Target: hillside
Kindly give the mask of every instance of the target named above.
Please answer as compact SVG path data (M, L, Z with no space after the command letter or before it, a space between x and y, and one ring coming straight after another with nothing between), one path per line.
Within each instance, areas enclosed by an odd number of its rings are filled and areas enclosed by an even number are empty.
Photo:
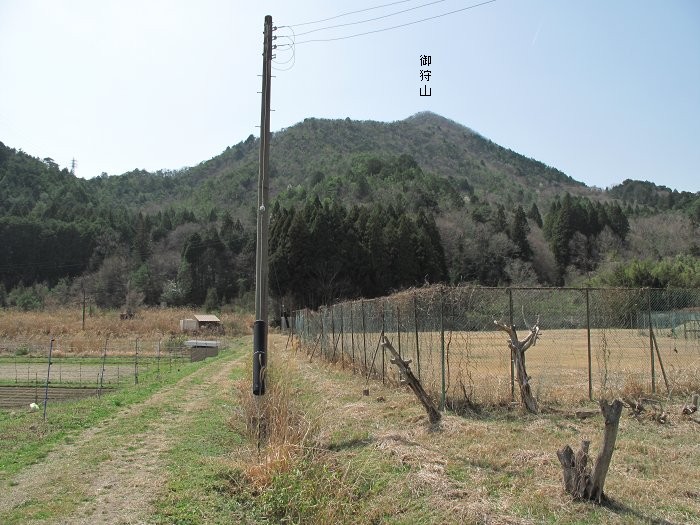
M449 181L453 188L464 195L474 194L495 201L504 201L509 197L516 202L530 203L538 200L539 192L549 196L559 192L585 189L585 185L575 181L560 171L501 147L463 126L433 113L421 113L401 121L386 123L370 121L332 120L311 118L273 134L271 145L271 196L293 189L298 193L317 194L322 198L331 191L321 183L333 180L332 192L353 200L352 181L344 180L359 170L368 159L386 160L406 155L410 156L424 172ZM184 175L191 181L205 184L196 193L196 201L202 201L202 193L208 194L215 188L224 191L217 197L223 202L241 203L246 190L255 188L258 166L258 141L252 136L218 156L186 171Z
M271 293L282 301L314 305L334 297L373 296L424 283L473 281L483 284L572 284L627 261L647 258L656 261L700 254L697 231L700 220L700 196L630 179L606 192L588 187L554 168L495 144L464 126L432 113L421 113L393 123L311 118L273 134L271 148L271 237ZM149 172L137 170L118 176L79 179L49 158L40 159L0 144L0 244L0 303L29 307L67 301L85 287L98 305L115 307L132 304L220 304L248 296L253 285L255 214L259 140L251 136L208 161L176 172Z

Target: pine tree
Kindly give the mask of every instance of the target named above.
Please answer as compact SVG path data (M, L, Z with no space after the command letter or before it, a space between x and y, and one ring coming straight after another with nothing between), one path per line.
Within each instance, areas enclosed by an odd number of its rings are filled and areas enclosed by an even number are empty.
M494 231L498 233L506 231L508 226L504 206L498 203L496 214L493 221L493 225Z
M528 241L527 236L530 230L525 213L522 206L518 205L514 214L510 229L510 237L517 247L517 255L524 260L530 260L532 256L532 249Z
M527 217L535 222L539 228L543 228L543 223L541 215L536 203L533 203L527 215Z

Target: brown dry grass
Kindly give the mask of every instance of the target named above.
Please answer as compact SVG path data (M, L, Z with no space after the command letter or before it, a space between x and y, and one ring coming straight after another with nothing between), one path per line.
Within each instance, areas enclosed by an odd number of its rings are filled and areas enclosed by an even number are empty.
M82 310L73 308L60 308L34 312L24 312L12 309L0 309L0 343L33 344L46 346L51 338L55 338L62 353L69 354L99 354L107 337L112 341L132 341L137 337L143 340L158 340L182 335L179 330L179 320L191 316L199 310L180 308L149 308L140 310L132 320L121 320L119 311L93 309L92 315L86 315L84 331L82 327ZM233 336L248 332L254 318L251 314L222 313L218 316L222 321L227 336Z
M510 401L510 353L504 333L493 332L445 332L445 342L447 397L455 399L463 399L465 390L477 403L498 404ZM588 398L589 380L588 334L585 329L573 330L545 330L535 346L526 352L526 364L535 396L553 404L579 402ZM591 382L594 397L632 394L651 391L651 352L648 332L622 329L591 330L590 348ZM667 333L657 333L656 337L671 393L683 395L700 389L700 340L679 338ZM397 349L400 338L402 356L413 360L412 369L419 373L425 387L434 392L441 392L441 340L439 332L421 332L418 336L419 356L416 350L415 334L387 334ZM368 368L372 363L380 333L367 333L364 339L361 334L346 334L337 341L336 359L349 365L354 351L357 367L364 368L366 350ZM382 359L381 349L374 363L374 371L394 381L398 378L387 357ZM656 377L656 392L666 394L666 389L658 358L654 354L654 370ZM317 349L316 356L332 357L333 350L328 338L324 353ZM341 361L340 348L345 354Z
M273 364L288 367L298 388L296 397L313 400L305 405L309 417L319 418L313 462L322 464L336 484L333 494L357 494L358 483L366 482L371 486L351 513L342 513L341 503L332 497L328 509L317 508L317 516L333 517L336 523L377 523L385 521L407 523L700 523L700 498L696 485L700 462L697 452L698 423L674 411L667 424L660 424L649 417L636 418L623 414L616 450L606 484L606 492L613 502L606 507L574 502L563 491L561 470L555 451L567 443L577 448L580 439L590 439L593 454L597 453L602 437L603 424L601 416L580 420L570 415L555 413L534 416L520 412L496 410L473 419L445 414L438 430L431 428L421 407L410 391L352 374L352 370L316 360L309 362L309 355L291 348L284 353L285 341L280 335L271 338ZM299 485L306 488L298 497L314 492L313 484L321 481L310 476ZM273 486L271 490L298 490L292 485ZM370 396L361 395L366 385L372 391Z
M266 380L267 390L264 396L255 396L250 392L250 380L240 380L235 383L240 408L230 422L232 428L244 432L255 449L249 450L247 456L256 459L244 463L244 473L247 480L255 491L260 491L269 485L274 477L291 469L312 445L311 441L316 433L316 428L293 399L291 376L295 374L296 362L290 361L287 367L278 369ZM252 376L252 366L249 362L246 366L246 377Z

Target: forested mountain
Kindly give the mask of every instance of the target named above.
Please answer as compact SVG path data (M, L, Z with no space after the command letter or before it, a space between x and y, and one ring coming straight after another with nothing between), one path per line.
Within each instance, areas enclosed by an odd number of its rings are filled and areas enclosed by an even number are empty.
M342 297L374 296L423 283L472 281L487 284L574 284L581 281L629 284L631 273L625 271L627 260L649 260L648 275L661 260L686 276L679 280L670 277L653 282L686 286L696 282L700 212L700 194L675 191L649 182L629 181L605 191L588 188L555 169L503 148L454 122L428 112L392 123L310 119L272 135L271 176L270 291L273 296L296 306L313 306ZM39 159L0 143L0 303L29 308L68 301L83 289L101 306L133 308L139 304L203 304L211 307L249 297L253 286L255 214L259 141L251 136L212 159L176 172L133 172L84 180L59 167L51 158Z

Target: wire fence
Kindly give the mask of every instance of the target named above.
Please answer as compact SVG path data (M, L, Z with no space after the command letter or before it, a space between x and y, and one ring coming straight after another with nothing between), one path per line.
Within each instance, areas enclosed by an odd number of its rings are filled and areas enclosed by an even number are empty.
M389 382L401 380L378 341L384 332L404 359L412 359L411 367L426 389L442 407L458 408L465 403L501 404L513 402L517 396L511 353L504 334L495 327L494 320L516 327L523 338L528 328L538 322L542 332L537 344L527 351L526 364L532 390L540 401L549 404L566 404L616 395L639 395L657 393L684 395L700 387L700 289L642 289L498 288L436 286L408 291L384 298L343 302L314 311L306 309L294 312L293 329L311 355L339 363L341 367Z
M106 339L99 350L90 355L75 355L67 351L71 342L54 339L42 344L35 341L0 341L0 407L9 407L22 403L34 393L34 398L43 397L45 388L53 387L52 394L57 398L81 397L85 395L100 394L103 390L126 384L148 384L175 370L179 370L182 365L193 360L194 351L177 340L112 340Z

